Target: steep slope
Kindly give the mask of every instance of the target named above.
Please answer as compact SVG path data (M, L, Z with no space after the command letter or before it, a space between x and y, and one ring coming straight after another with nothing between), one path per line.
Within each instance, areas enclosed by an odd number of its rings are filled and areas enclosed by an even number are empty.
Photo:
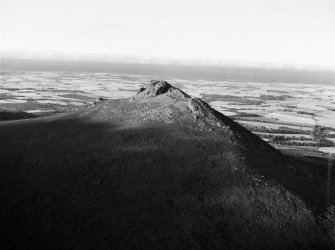
M321 191L308 185L308 174L256 136L212 108L200 99L192 98L180 90L163 81L151 81L146 88L142 88L134 98L114 100L102 100L86 110L75 113L51 117L0 123L0 211L1 243L5 248L28 249L60 249L64 248L81 249L192 249L312 247L318 245L331 246L332 242L319 231L313 214L293 192L311 204L317 204Z

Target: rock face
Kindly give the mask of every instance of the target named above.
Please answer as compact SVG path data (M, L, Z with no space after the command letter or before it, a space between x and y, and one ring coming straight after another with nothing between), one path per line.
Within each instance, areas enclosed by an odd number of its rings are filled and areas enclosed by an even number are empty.
M191 111L194 115L196 119L199 118L204 118L206 117L211 118L215 118L213 110L209 105L198 98L190 98L188 104L188 106Z
M143 97L155 97L162 94L167 93L168 91L171 93L177 90L179 91L177 92L184 93L181 95L187 96L186 94L179 89L176 88L172 86L168 83L165 81L153 80L145 87L141 87L137 94L137 95Z
M92 103L95 105L100 102L102 101L106 101L108 99L102 98L98 98Z

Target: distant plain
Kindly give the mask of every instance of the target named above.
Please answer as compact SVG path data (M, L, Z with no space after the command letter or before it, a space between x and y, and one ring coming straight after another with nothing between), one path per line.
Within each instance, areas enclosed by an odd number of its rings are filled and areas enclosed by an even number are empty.
M41 116L72 111L92 104L94 100L98 98L115 99L133 96L139 88L152 79L166 80L175 86L196 97L200 97L218 111L230 117L268 141L271 136L286 136L285 142L275 146L279 147L287 146L298 146L303 149L328 153L335 153L334 139L335 121L335 83L335 73L331 72L308 71L285 69L271 69L220 67L192 67L188 66L117 64L80 62L76 63L20 60L2 60L0 83L0 112L24 112L23 118L34 116ZM313 140L310 133L316 125L324 128L324 135L330 144L325 147L313 145ZM303 139L303 144L293 143ZM294 135L294 131L299 131L298 135Z

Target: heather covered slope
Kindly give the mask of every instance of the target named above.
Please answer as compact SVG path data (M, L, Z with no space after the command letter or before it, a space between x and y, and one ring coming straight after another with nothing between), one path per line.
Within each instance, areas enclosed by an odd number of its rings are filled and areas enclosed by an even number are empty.
M210 249L235 248L268 248L332 246L331 224L321 224L304 203L322 205L319 198L323 190L310 184L308 170L300 167L254 135L207 105L199 99L194 99L165 82L153 81L133 98L101 101L86 110L71 114L11 122L0 123L0 195L1 245L6 248L27 249L60 249L64 248L81 249Z

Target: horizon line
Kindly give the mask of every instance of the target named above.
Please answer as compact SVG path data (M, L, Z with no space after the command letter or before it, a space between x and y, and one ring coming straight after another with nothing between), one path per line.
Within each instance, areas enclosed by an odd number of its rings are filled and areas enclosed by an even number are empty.
M84 62L132 64L178 66L211 67L225 67L248 68L261 68L279 70L281 69L317 71L330 71L335 73L335 66L325 65L297 64L277 62L269 62L253 61L229 59L205 58L184 58L162 57L148 56L148 57L133 55L112 55L108 54L73 52L74 53L55 51L56 50L40 51L28 51L20 50L10 51L0 50L0 61L7 60L20 60L57 61L71 62L80 61Z

